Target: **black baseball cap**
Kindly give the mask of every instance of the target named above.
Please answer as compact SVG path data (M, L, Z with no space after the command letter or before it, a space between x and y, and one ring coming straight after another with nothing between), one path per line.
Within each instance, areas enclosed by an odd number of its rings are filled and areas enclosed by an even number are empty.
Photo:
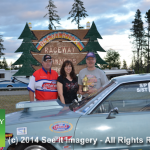
M50 55L46 54L45 56L44 54L42 61L45 61L53 59L52 58Z

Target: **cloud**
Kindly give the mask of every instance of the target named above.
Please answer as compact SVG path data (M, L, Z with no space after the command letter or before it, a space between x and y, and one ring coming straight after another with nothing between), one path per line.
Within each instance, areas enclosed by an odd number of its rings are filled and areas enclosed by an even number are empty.
M132 46L128 37L126 34L119 35L115 34L114 36L113 34L113 39L111 35L107 35L103 36L103 39L100 39L98 40L100 45L102 46L100 47L103 47L106 51L110 49L114 49L115 51L119 52L120 56L121 56L120 59L122 62L124 58L127 61L128 67L131 63L133 54L132 56ZM104 52L99 52L99 54L104 60L104 58L106 55L106 53Z
M1 62L4 56L5 57L7 61L8 65L12 62L13 63L14 62L20 57L21 53L13 53L19 48L20 44L21 46L22 40L18 40L17 38L11 37L5 37L3 38L4 42L2 43L5 49L3 52L6 54L2 56L0 60Z
M131 49L132 45L128 42L128 36L132 23L135 14L138 8L142 13L143 18L147 10L148 11L150 3L150 0L118 0L112 1L114 0L82 0L89 16L82 20L81 19L80 25L85 27L87 21L94 21L100 34L101 34L103 38L100 42L105 41L104 48L108 49L109 48L113 48L121 53L125 56L124 52L126 53L127 50ZM12 60L12 59L17 60L20 54L14 53L21 44L22 40L19 40L18 38L22 32L25 26L26 22L32 22L32 30L48 30L48 16L44 17L48 10L44 8L48 5L48 0L1 0L0 5L1 3L0 16L1 20L0 25L0 34L3 35L4 42L4 46L6 49L4 52L7 59ZM56 6L57 14L61 17L60 24L58 29L77 29L75 22L71 23L71 19L67 20L69 16L69 12L72 8L74 0L59 0L55 1L53 0ZM126 35L125 37L122 35ZM144 22L144 17L143 20Z

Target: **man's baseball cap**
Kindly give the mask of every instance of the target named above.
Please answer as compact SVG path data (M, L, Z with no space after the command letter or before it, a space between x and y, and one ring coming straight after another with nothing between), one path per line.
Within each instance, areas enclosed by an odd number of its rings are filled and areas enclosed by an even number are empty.
M50 55L46 54L45 56L44 54L42 61L45 61L53 59L52 58Z
M96 58L95 54L92 52L88 52L86 56L86 60L89 56L90 57Z

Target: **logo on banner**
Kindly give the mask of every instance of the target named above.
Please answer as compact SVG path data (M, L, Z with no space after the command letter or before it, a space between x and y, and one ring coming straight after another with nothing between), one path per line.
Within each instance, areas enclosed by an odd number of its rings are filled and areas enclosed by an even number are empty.
M70 33L63 31L64 32L60 31L58 32L54 32L50 33L42 38L36 46L36 47L40 52L42 48L48 43L53 40L58 39L66 39L72 41L80 51L84 48L84 45L80 39L76 36Z

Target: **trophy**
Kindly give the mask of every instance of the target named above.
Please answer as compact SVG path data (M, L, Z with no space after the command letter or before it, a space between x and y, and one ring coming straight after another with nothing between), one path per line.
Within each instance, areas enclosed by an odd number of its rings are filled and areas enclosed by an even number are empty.
M88 87L87 83L88 79L86 74L85 77L83 79L83 92L87 92L88 91Z

